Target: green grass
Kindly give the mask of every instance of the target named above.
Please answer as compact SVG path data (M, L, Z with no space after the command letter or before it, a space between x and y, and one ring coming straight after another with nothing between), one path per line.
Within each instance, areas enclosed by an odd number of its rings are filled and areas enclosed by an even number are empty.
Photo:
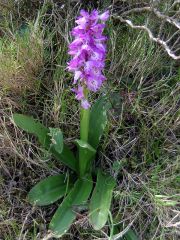
M17 30L9 36L8 33L9 29L8 27L7 32L0 40L0 85L2 90L6 91L10 91L15 94L18 92L22 92L27 89L32 89L37 90L38 86L38 75L42 69L43 61L43 33L40 29L38 25L38 19L33 23L29 23L22 25L20 29Z
M109 122L102 140L96 164L112 174L116 179L118 184L114 192L114 198L111 209L111 214L117 227L113 232L117 234L128 227L142 240L178 240L179 182L179 147L178 143L179 133L179 88L180 72L176 62L171 60L163 50L155 44L151 43L145 34L136 30L132 30L114 21L110 21L106 32L109 37L108 46L108 52L105 72L107 80L99 94L106 93L112 103L112 107L109 113ZM50 4L41 10L42 16L39 21L40 41L43 36L43 46L38 44L38 52L36 44L29 45L30 34L18 38L16 33L14 42L10 39L5 41L6 35L0 39L1 45L0 57L2 56L0 71L7 80L19 65L23 70L26 69L28 82L32 76L29 66L25 65L26 60L39 66L37 73L33 76L33 80L38 81L39 87L36 93L32 90L24 94L18 93L14 98L11 87L7 87L11 92L1 92L0 114L0 167L2 167L0 185L0 239L11 240L16 238L33 240L40 239L48 235L48 224L56 208L56 204L50 207L34 208L27 202L26 196L31 187L42 178L55 173L66 171L62 165L51 159L40 147L32 136L20 131L12 124L11 117L13 112L22 112L38 118L47 126L61 128L68 144L79 135L79 106L71 91L72 76L65 69L68 61L67 50L67 42L70 38L68 32L72 27L77 9L60 9ZM87 220L86 211L75 222L67 235L62 239L105 239L110 233L106 227L101 232L94 232ZM23 55L18 58L19 46L23 49ZM91 100L95 101L97 94L91 94ZM8 58L4 57L5 52L9 53ZM70 20L67 25L66 17ZM26 80L23 86L27 87ZM21 18L17 18L18 24Z

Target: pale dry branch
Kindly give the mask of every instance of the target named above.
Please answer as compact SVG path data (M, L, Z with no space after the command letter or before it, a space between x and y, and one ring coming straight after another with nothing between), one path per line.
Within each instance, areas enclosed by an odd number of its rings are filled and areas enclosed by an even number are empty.
M179 10L175 10L172 15L172 9L180 3L180 0L174 2L174 3L163 11L158 9L158 2L154 1L148 4L144 2L142 5L130 5L124 9L121 9L119 13L113 4L111 7L111 9L114 14L112 14L112 17L119 20L124 23L125 23L132 28L142 30L146 32L151 40L157 43L163 47L163 48L172 59L176 60L180 59L179 51L180 39L179 35L180 33L180 21L177 16L180 12ZM135 18L141 13L143 14L147 14L143 24L137 24L133 23L132 17ZM150 20L155 17L159 21L159 26L156 24L156 31L158 26L159 28L159 32L154 34L153 28L154 30L153 24L146 25L150 18ZM166 23L172 26L171 30L168 35L167 32Z
M157 17L173 25L177 28L180 29L180 24L177 20L172 17L170 17L162 13L157 9L150 6L145 6L147 7L135 8L131 9L122 13L121 16L126 16L132 13L137 13L146 12L146 11L154 13Z
M147 11L151 11L152 10L151 7L147 6L146 7L136 8L131 9L122 13L121 16L125 16L126 14L126 16L132 13L138 13Z
M173 25L177 28L180 29L180 22L177 21L177 19L175 19L172 17L170 17L161 13L161 12L154 8L151 8L151 9L156 16L161 19L164 20Z
M171 8L175 7L175 5L180 3L180 0L177 0L172 4Z
M154 37L153 34L149 28L144 25L134 25L131 20L125 19L123 19L123 18L119 16L115 16L116 19L118 19L122 22L127 23L130 27L134 29L138 29L146 31L148 34L150 39L155 42L159 44L163 47L170 57L171 57L175 60L179 60L180 58L180 56L175 55L171 50L167 44L166 42L159 38Z

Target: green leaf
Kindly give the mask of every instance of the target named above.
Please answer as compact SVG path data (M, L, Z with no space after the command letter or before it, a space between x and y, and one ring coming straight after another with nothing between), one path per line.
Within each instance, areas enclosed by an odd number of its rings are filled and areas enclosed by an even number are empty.
M68 146L63 143L63 135L60 129L54 128L49 128L50 132L48 135L51 137L51 142L49 151L50 151L57 160L59 160L69 167L74 170L77 170L78 166L77 160L75 158L72 152L68 147Z
M90 203L90 221L93 226L95 230L99 230L106 224L108 217L111 201L112 197L113 189L115 185L115 180L109 175L103 173L99 170L98 172L97 181L95 188L93 192L92 197Z
M46 178L41 181L36 185L32 188L28 195L29 202L34 205L43 206L48 205L53 203L65 195L69 190L72 186L72 183L69 183L66 175L58 175L54 176L51 176Z
M99 142L104 130L107 123L107 110L109 109L110 105L107 101L105 97L100 97L93 106L90 113L89 130L88 143L95 149L97 149Z
M38 121L36 120L32 117L21 114L14 114L13 117L15 124L22 129L27 132L35 135L38 139L41 144L46 147L49 145L48 137L47 135L49 131L48 128L47 128Z
M130 229L125 233L124 233L122 237L122 229L121 232L119 228L115 226L116 230L116 231L120 231L120 233L118 233L114 235L113 234L112 240L139 240L139 239L136 234L132 229Z
M76 205L80 205L86 203L90 194L92 190L93 185L92 178L89 176L83 179L78 179L75 184L72 190L71 191L63 201L62 203L57 210L50 223L50 229L55 236L56 237L61 237L70 227L76 217L76 213L73 209Z
M49 128L50 132L49 131L49 135L51 138L51 147L53 147L57 153L58 152L60 154L62 153L63 149L63 135L60 129L54 128Z
M77 171L78 167L78 162L74 156L71 150L62 142L63 138L61 131L57 129L50 128L50 130L43 125L32 117L20 114L14 114L13 117L14 121L16 125L29 133L33 134L37 137L39 141L46 149L47 150L51 152L54 157L62 162L67 166L71 168L72 170ZM52 136L52 140L51 142L51 138Z
M130 229L124 234L123 239L124 240L139 240L139 239L135 233L132 229Z
M81 140L75 140L75 142L77 145L79 149L79 169L81 176L82 176L89 171L91 166L91 162L93 159L96 153L96 150L86 142Z
M78 162L74 155L67 145L64 144L63 150L62 153L58 153L54 148L51 148L50 151L54 157L58 160L62 162L67 166L73 170L77 172L78 170Z

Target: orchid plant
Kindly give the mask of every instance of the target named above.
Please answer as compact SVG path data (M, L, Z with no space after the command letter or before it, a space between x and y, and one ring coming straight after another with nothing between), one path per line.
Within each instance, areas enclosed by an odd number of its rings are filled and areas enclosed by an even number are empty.
M36 136L44 148L55 158L69 168L66 174L61 174L47 177L32 188L28 195L29 202L34 205L41 206L45 206L53 203L60 199L62 200L51 221L49 227L51 232L54 237L60 237L67 232L73 222L76 218L78 211L85 207L89 212L89 220L95 230L99 230L104 227L108 220L109 212L115 180L108 174L99 169L95 169L93 162L96 156L97 148L107 122L107 111L109 107L105 96L99 98L92 107L88 99L88 95L90 91L97 92L101 87L106 78L102 72L105 64L106 48L106 36L102 35L105 27L105 23L109 17L109 12L107 11L101 14L95 9L90 13L81 9L80 14L76 21L77 26L74 27L71 33L74 38L73 42L69 46L68 54L72 57L68 64L67 69L74 74L74 78L72 91L76 94L75 98L81 102L80 127L80 139L74 140L77 147L78 154L74 154L64 142L61 130L56 128L47 128L39 122L31 117L20 114L14 114L13 117L15 124L24 130Z

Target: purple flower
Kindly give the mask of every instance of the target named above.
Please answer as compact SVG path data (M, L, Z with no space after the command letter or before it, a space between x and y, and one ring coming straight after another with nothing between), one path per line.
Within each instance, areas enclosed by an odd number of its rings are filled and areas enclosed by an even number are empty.
M91 91L95 92L99 90L103 83L106 78L105 77L102 72L104 68L105 63L106 47L105 42L108 38L103 35L103 31L105 27L105 21L107 21L109 17L109 10L101 14L96 10L94 10L90 13L84 10L80 10L80 15L75 22L78 24L73 29L71 33L74 38L73 42L69 44L69 49L68 54L72 56L72 58L68 64L68 70L74 73L74 80L73 84L77 84L79 86L72 90L76 95L76 99L81 101L81 106L86 109L90 108L90 104L84 95L85 88Z
M79 100L83 100L84 99L84 95L83 88L82 86L78 86L78 88L76 89L72 89L72 91L76 93L76 99Z
M105 12L98 17L103 21L107 21L109 17L109 11L107 11Z
M90 104L87 99L84 98L81 102L81 105L84 109L88 109L90 106Z

